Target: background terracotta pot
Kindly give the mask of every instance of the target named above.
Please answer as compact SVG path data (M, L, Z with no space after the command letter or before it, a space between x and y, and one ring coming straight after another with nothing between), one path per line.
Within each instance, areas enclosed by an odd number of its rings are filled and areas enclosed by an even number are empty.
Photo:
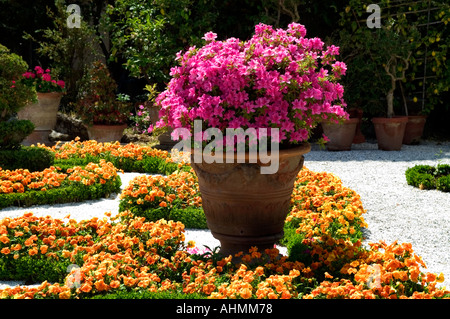
M426 122L427 116L423 115L418 115L416 116L408 116L408 121L405 128L405 132L403 140L403 144L418 144L423 134L424 128Z
M356 118L358 119L358 123L356 127L356 132L353 140L353 144L360 144L366 142L365 136L363 134L361 130L363 111L361 108L352 108L348 110L351 119L352 118Z
M31 121L35 125L35 129L21 144L28 145L42 143L48 145L52 143L48 140L48 136L55 127L57 119L57 113L62 96L62 93L58 92L52 92L48 93L37 93L38 101L37 103L29 104L19 111L17 115L18 119L26 119Z
M331 151L346 151L351 150L351 146L354 140L355 135L357 126L359 122L359 118L351 118L340 123L336 123L329 121L325 121L321 123L324 133L329 139L329 140L326 144L327 149Z
M273 247L276 242L283 237L283 229L286 217L289 212L294 183L298 173L303 166L304 154L310 151L310 145L306 143L299 146L285 150L280 150L279 159L279 171L274 174L261 174L261 162L254 163L224 163L206 163L204 159L201 163L194 163L194 153L191 154L191 165L198 177L203 207L206 217L208 226L213 236L220 241L221 245L220 253L226 256L235 254L241 251L246 252L253 246L258 247L259 251Z
M400 117L384 118L373 118L372 121L374 125L379 149L389 151L396 150L400 150L402 146L403 139L406 125L408 121L408 117L404 116L398 116Z
M126 124L112 125L101 125L95 124L91 126L87 126L88 136L89 134L89 139L94 140L98 142L113 142L120 141L123 136L123 133L127 126Z

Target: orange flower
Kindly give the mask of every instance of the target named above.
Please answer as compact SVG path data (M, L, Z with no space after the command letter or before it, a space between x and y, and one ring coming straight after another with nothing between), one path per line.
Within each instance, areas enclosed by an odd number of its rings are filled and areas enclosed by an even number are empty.
M87 293L91 291L92 289L92 288L91 284L87 283L83 283L79 289L80 289L80 291Z
M114 281L111 281L110 286L111 288L115 288L114 289L119 287L120 285L120 281L116 280L112 280Z
M164 201L163 201L158 205L161 207L167 207L167 203Z
M29 255L32 256L37 254L38 252L38 251L37 247L34 247L28 251Z
M48 248L48 246L46 245L42 245L41 244L40 249L41 254L45 254L47 252Z
M94 284L94 285L97 291L104 291L108 290L109 286L105 283L103 279L101 279L97 281Z
M7 235L1 235L0 238L0 242L4 244L8 244L10 241Z

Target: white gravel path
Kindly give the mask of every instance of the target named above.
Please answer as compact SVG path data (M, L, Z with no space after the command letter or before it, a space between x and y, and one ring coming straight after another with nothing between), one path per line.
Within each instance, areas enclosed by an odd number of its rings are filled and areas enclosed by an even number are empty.
M330 152L313 145L311 152L305 155L305 166L314 171L324 171L333 173L342 179L343 185L354 190L361 195L362 201L367 212L364 216L369 228L364 231L366 238L365 243L383 240L388 244L395 241L412 243L414 251L422 257L427 266L426 271L444 274L445 280L442 286L450 287L450 194L434 190L421 190L407 185L404 173L406 169L418 164L427 164L450 163L450 142L439 143L424 141L419 145L411 146L403 145L402 151L379 151L375 143L353 144L352 151L338 152ZM25 211L30 211L37 216L50 216L63 219L69 213L71 218L78 220L89 219L93 217L104 217L104 212L118 213L119 195L110 198L69 204L35 206L26 208L12 207L0 210L0 218L21 216ZM199 247L205 245L213 248L221 244L206 230L186 229L186 241L194 240ZM126 186L138 173L121 173L122 187ZM0 289L25 283L18 281L0 281Z

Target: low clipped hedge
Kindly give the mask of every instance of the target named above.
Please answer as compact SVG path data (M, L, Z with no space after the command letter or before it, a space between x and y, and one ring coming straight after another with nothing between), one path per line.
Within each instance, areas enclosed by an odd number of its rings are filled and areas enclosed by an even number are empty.
M45 149L35 147L23 146L19 149L15 150L0 150L0 167L5 170L13 170L22 168L23 169L27 169L32 172L35 171L41 171L53 165L54 163L55 157L53 153Z
M143 217L149 221L156 221L162 219L177 221L182 222L186 228L199 229L207 229L206 217L202 208L193 207L179 208L168 207L150 208L144 208L136 206L128 206L125 202L121 201L119 205L119 211L123 211L128 210L135 216Z
M181 292L176 292L172 291L168 292L154 292L141 290L135 291L131 291L125 290L123 291L119 291L114 293L102 294L94 295L91 299L189 299L187 300L194 299L207 299L207 297L199 294L194 293L190 294L186 294Z
M417 165L406 170L405 175L408 185L409 185L423 189L436 189L445 192L450 192L450 164L440 164L436 166L426 165Z

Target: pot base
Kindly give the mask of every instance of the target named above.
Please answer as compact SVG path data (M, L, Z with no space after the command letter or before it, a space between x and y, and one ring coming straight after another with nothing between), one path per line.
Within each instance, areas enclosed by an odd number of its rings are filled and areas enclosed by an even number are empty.
M51 132L51 130L35 130L23 140L21 144L25 146L37 145L38 143L43 144L47 146L52 146L56 144L48 139Z
M126 123L122 125L98 125L88 126L87 128L89 139L94 140L98 142L113 142L120 141L123 136L123 132L127 127Z
M405 132L403 140L403 144L410 145L419 144L421 138L423 134L424 128L426 121L427 116L422 116L418 115L420 116L409 116L408 118L408 122L406 125Z

